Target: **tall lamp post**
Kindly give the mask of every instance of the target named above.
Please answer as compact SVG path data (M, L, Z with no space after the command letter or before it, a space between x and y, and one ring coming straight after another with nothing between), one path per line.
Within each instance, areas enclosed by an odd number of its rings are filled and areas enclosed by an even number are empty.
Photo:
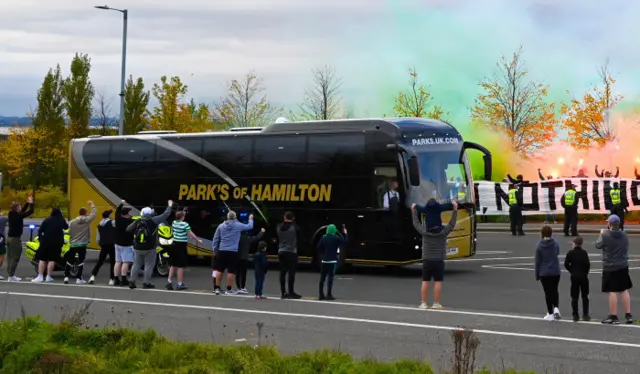
M120 9L112 8L106 5L102 6L95 6L96 9L117 11L123 13L123 28L122 51L121 74L120 101L119 128L119 134L120 136L124 135L124 110L126 69L126 53L127 31L128 9Z

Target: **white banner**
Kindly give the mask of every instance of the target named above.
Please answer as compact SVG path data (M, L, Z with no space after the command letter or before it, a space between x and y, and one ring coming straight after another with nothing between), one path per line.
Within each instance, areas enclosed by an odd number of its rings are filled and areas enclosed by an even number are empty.
M587 193L578 197L578 212L587 214L608 213L611 205L610 192L613 182L618 182L622 200L626 205L629 211L640 211L640 199L639 192L640 180L609 178L564 178L552 180L539 181L522 184L523 208L523 215L539 215L549 213L563 214L564 210L561 204L562 196L570 184L574 184L578 193L585 192ZM508 215L509 210L508 199L508 191L509 183L502 183L482 181L474 184L475 193L478 209L477 214L484 215Z

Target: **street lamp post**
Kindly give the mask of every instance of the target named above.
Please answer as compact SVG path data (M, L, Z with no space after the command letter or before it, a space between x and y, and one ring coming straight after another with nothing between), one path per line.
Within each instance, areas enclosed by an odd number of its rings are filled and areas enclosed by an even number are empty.
M126 53L127 33L128 9L121 9L111 8L106 5L102 6L95 6L95 8L103 10L112 10L120 12L123 14L123 28L122 51L121 73L120 98L120 103L119 126L119 134L120 136L124 135L124 122L125 90L126 68Z

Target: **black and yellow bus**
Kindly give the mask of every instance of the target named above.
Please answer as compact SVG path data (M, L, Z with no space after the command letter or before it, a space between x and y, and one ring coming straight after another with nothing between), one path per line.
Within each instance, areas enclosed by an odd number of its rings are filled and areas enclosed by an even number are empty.
M486 179L490 181L491 155L484 147L464 141L454 126L441 121L415 118L397 118L273 123L263 128L201 133L148 132L129 136L96 136L73 140L70 145L69 196L71 215L91 200L101 207L114 209L123 199L138 209L149 205L162 212L168 198L189 211L187 220L205 244L189 243L189 254L193 256L212 256L211 241L216 227L230 210L236 211L241 220L254 213L256 219L255 230L266 227L270 257L277 254L275 228L287 210L293 212L306 240L299 250L300 260L315 260L315 245L329 223L349 228L349 244L343 249L341 258L347 263L398 266L419 262L421 258L420 237L412 226L410 208L413 203L423 205L432 197L442 201L455 199L461 202L458 223L449 240L448 258L472 257L476 251L475 199L467 150L476 149L484 153ZM382 203L392 184L398 184L399 203L388 209ZM445 213L442 220L446 222L450 213ZM90 247L97 247L94 237Z

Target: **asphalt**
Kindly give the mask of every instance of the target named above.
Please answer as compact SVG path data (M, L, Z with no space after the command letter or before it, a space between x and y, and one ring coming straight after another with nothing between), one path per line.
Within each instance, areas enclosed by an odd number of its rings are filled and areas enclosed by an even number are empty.
M443 311L424 311L416 308L419 302L420 269L416 267L399 269L392 272L378 267L354 267L350 273L338 275L335 284L336 302L320 302L312 300L317 294L318 274L303 264L297 275L296 288L306 299L296 301L278 299L279 289L275 264L268 274L265 292L271 299L259 301L243 296L215 296L211 294L211 271L208 266L195 265L186 269L185 281L190 288L187 292L161 290L165 280L154 278L158 290L130 290L105 286L108 270L103 268L95 286L62 285L58 274L56 284L0 283L0 295L3 299L3 318L17 318L22 306L28 314L40 314L51 321L60 321L61 315L93 301L87 319L87 326L123 326L142 329L150 327L171 338L237 344L272 344L287 354L309 349L343 349L360 358L373 357L382 360L404 358L427 359L437 368L448 368L451 355L450 329L458 327L475 328L481 342L478 359L480 364L495 368L514 367L542 372L617 373L637 373L640 360L640 330L635 326L603 326L597 322L607 314L607 297L599 292L601 255L592 247L597 235L584 233L585 247L591 256L593 272L590 276L593 323L569 323L569 278L565 272L560 283L561 307L565 320L556 323L541 321L545 311L543 292L533 273L533 255L538 235L514 237L507 233L480 232L478 240L478 254L470 259L454 260L447 262L442 302L447 308ZM640 254L631 252L631 277L637 283L640 272ZM26 278L34 274L31 266L23 257L17 274ZM561 245L562 259L569 248L570 238L557 237ZM95 262L98 253L91 252L87 261L87 275ZM632 291L632 310L640 310L640 305ZM631 236L631 248L638 248L640 238ZM253 275L250 269L247 288L253 288ZM263 324L260 342L258 342L258 321Z
M601 222L587 221L578 223L578 233L581 235L587 233L594 234L598 234L601 230L607 228L606 224L604 220ZM503 223L493 222L491 223L478 223L477 227L479 232L510 232L510 223ZM544 223L540 222L532 222L527 224L523 225L523 230L530 233L539 232ZM640 224L627 224L625 227L625 231L630 235L636 235L640 234ZM563 223L558 224L550 224L555 233L563 234Z

